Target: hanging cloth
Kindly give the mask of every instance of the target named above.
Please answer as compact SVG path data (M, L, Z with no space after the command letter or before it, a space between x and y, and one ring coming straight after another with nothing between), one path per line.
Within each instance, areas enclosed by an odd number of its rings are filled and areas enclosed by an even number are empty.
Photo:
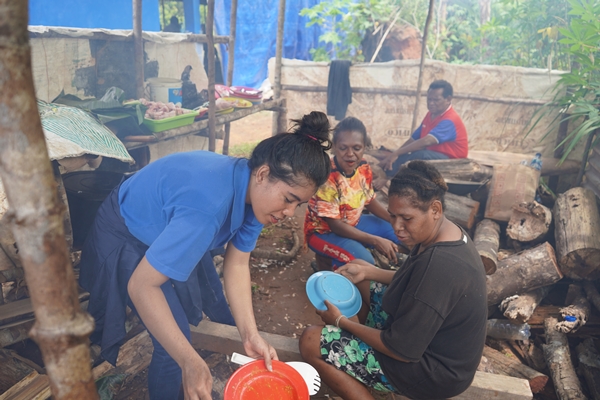
M342 120L346 115L348 106L352 101L352 92L349 77L349 69L352 62L345 60L335 60L331 62L328 79L327 98L327 114L335 116L335 120Z

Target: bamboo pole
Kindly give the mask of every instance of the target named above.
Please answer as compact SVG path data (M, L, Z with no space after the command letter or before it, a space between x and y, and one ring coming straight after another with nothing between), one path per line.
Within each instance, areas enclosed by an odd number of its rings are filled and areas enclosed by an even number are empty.
M417 124L417 120L419 112L419 108L420 96L422 84L422 80L426 51L426 47L429 29L429 26L431 22L435 0L430 0L428 12L425 24L423 37L422 42L422 49L421 56L418 79L416 91L415 106L411 128L411 132L415 131Z
M134 49L134 55L136 94L138 99L144 97L144 53L143 48L142 25L142 0L132 0L133 16L133 27Z
M30 335L40 347L52 390L55 399L98 399L91 371L88 338L93 329L93 319L80 309L75 278L71 264L64 234L63 217L65 207L58 197L36 102L31 65L30 47L28 41L28 2L19 0L0 0L0 110L0 174L11 209L7 215L19 248L19 254L23 265L36 319Z
M226 84L228 86L232 86L233 82L234 62L236 33L237 15L237 0L232 0L231 3L230 30L229 38L228 59L227 81ZM224 129L225 131L224 135L223 148L222 152L225 156L229 154L229 146L231 125L230 122L226 122Z
M209 151L214 152L216 151L216 124L215 120L216 116L215 111L215 60L214 37L213 33L214 25L214 0L207 0L206 33L207 38L208 80L208 92L209 104L208 117L209 139Z
M276 100L281 97L281 73L283 50L283 40L285 16L286 0L280 0L278 14L278 27L276 43L276 55L274 76L273 99ZM280 117L281 111L273 112L272 125L272 135L275 135L286 130L285 124Z

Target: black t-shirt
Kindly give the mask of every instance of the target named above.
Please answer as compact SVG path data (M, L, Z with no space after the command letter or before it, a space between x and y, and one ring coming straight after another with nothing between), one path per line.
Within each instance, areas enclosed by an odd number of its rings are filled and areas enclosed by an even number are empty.
M418 245L402 267L395 275L382 299L382 308L389 314L388 328L381 332L381 339L390 350L409 362L402 362L377 352L376 356L386 376L400 392L412 398L423 399L448 398L461 393L469 387L480 361L486 336L487 300L485 270L480 257L471 239L463 232L463 238L457 241L435 243L417 255Z

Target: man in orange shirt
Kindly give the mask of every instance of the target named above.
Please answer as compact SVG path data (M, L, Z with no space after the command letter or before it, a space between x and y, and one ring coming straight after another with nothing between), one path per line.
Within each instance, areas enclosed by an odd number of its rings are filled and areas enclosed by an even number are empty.
M453 89L450 83L444 80L436 80L430 84L427 95L427 106L429 111L420 125L411 136L403 145L380 162L379 166L386 171L387 178L380 178L374 181L374 188L379 189L396 174L401 165L411 160L426 160L466 158L468 154L468 139L466 129L460 117L453 108L451 104L453 93Z

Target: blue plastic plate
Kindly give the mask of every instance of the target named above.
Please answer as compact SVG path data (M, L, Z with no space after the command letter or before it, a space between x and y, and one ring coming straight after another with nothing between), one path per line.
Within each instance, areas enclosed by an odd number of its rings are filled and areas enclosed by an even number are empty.
M340 274L329 271L322 271L311 275L306 284L306 291L309 299L315 308L322 310L327 310L324 301L327 300L338 308L343 315L349 318L357 314L361 307L362 303L362 299L360 293L355 285L348 279Z

